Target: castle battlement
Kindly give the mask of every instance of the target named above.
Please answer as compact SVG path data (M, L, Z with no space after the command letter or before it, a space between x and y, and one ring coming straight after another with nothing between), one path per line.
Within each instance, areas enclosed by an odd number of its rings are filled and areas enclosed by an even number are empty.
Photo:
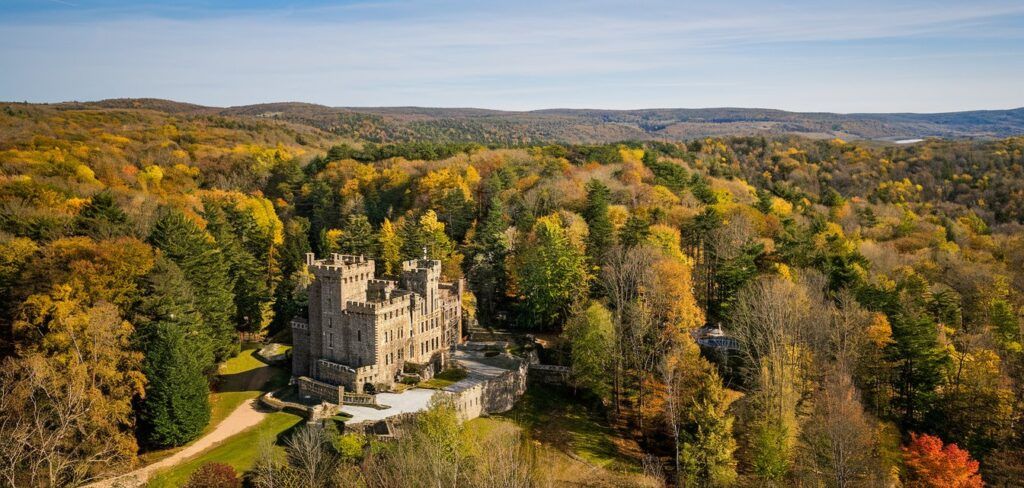
M312 253L306 253L306 263L311 272L317 274L318 271L324 273L340 273L343 275L348 275L354 273L369 271L371 278L375 266L374 261L368 259L364 256L348 255L333 253L330 258L317 260Z
M395 280L376 279L372 279L367 282L369 289L393 289L397 288L398 284Z
M293 318L290 323L290 324L293 329L304 330L308 330L309 325L307 320L303 318Z
M413 259L415 260L404 261L402 264L403 268L403 272L425 273L429 271L433 271L440 272L441 264L440 260L420 259Z
M397 305L404 305L409 304L410 294L406 293L401 295L396 296L386 299L374 301L347 301L345 309L353 313L372 314L376 314L391 310Z

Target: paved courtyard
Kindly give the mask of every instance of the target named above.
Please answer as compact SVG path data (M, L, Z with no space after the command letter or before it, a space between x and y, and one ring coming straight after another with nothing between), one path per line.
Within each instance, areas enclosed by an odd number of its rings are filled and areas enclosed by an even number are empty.
M347 423L352 424L368 421L377 421L401 414L426 410L433 395L439 391L431 389L412 388L401 393L380 393L376 395L378 404L390 406L392 408L383 409L354 405L343 405L340 411L353 416ZM447 392L458 393L472 386L497 376L514 367L510 360L502 357L487 358L483 351L466 350L461 348L455 352L453 358L468 370L466 378L444 388Z
M351 424L367 421L377 421L400 414L421 411L426 409L432 396L436 393L436 390L428 389L413 388L400 393L380 393L376 395L377 403L392 407L383 410L370 407L354 405L345 405L340 409L353 417L346 422Z

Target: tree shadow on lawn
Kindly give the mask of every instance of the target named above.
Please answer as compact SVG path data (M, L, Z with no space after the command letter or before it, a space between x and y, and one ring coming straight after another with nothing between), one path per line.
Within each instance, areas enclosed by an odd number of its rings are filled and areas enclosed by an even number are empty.
M511 419L528 430L532 438L567 452L574 453L591 463L604 467L611 465L621 465L628 466L632 460L619 450L614 441L616 434L606 421L602 411L587 407L584 403L593 403L590 399L574 396L564 389L545 385L530 385L524 395L512 410L496 416Z
M283 368L266 363L254 350L250 356L259 362L259 366L237 373L221 374L214 377L213 390L219 393L255 391L266 391L287 385L288 375Z

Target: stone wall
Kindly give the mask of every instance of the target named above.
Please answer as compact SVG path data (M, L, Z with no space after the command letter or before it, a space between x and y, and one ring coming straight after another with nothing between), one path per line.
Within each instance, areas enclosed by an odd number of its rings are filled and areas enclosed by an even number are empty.
M318 398L324 401L338 405L342 405L344 396L344 387L333 385L306 377L301 377L297 379L298 391L301 396Z
M452 396L457 410L462 420L467 420L478 417L484 414L501 413L512 409L515 403L525 392L527 387L528 363L524 360L518 359L518 366L499 375L463 389L457 392L449 392Z

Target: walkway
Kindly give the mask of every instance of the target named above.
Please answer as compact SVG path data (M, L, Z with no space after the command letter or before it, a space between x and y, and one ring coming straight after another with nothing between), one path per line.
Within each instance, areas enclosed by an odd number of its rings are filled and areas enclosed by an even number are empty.
M134 487L143 486L149 478L157 471L171 467L192 457L219 443L224 440L258 424L269 413L259 408L259 399L253 399L245 402L233 411L209 433L174 454L155 463L143 467L119 477L108 479L86 486L86 488L107 488Z

